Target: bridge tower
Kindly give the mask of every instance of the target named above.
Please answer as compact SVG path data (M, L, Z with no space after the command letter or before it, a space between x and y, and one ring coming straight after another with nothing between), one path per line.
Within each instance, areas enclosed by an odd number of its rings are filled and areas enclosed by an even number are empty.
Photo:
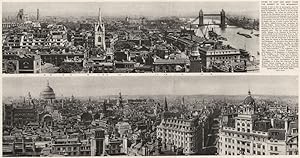
M202 9L199 11L199 18L198 16L199 22L198 28L199 27L203 26L204 20L203 22L204 16Z
M222 11L220 13L221 18L221 22L220 26L221 28L225 28L226 27L225 20L225 12L222 8Z

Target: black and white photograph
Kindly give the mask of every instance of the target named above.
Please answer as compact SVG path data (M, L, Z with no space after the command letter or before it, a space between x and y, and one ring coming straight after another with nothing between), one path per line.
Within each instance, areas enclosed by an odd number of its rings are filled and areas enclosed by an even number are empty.
M183 155L298 155L298 76L265 76L261 75L219 76L186 76L119 76L43 77L38 76L16 77L6 77L2 78L3 92L3 119L2 154L9 157L24 156L123 156L160 156Z
M259 1L148 1L144 2L130 1L78 2L44 2L2 2L2 39L3 73L13 74L24 73L159 73L182 73L193 72L244 73L259 72L260 66L260 34L259 30L260 5Z

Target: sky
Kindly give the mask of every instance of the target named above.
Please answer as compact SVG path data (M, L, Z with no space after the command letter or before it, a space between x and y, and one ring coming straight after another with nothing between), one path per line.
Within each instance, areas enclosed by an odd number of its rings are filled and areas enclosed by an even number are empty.
M50 78L44 77L4 77L2 81L4 97L25 96L30 92L33 97L38 97L40 93L46 86L47 80L49 81L50 85L54 90L57 96L63 96L67 97L72 95L80 97L110 95L117 95L120 91L124 95L247 95L248 90L251 90L253 95L289 95L298 96L298 78L295 76L259 76L255 75L247 76L242 75L240 76L120 76L87 76L65 77L58 77L54 76Z
M246 15L252 17L259 18L259 1L233 1L221 2L205 1L207 2L192 1L182 2L184 1L170 2L167 1L163 2L148 2L115 2L78 2L51 2L4 2L2 7L3 11L3 17L10 16L16 16L19 9L23 8L26 14L31 15L35 15L38 7L41 16L97 16L98 8L101 8L103 16L167 16L197 16L200 9L202 9L204 13L219 13L223 9L230 14Z

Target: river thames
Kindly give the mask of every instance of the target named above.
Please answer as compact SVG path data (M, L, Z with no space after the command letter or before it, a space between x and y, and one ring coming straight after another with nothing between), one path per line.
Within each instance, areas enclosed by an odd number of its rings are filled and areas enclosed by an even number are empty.
M259 60L259 53L258 55L259 49L259 36L255 36L254 34L259 34L259 31L255 30L250 30L234 26L227 25L226 28L222 29L217 25L211 25L207 27L209 28L204 27L200 28L203 31L196 30L196 35L199 36L203 36L202 32L205 32L206 29L211 30L213 29L216 33L227 39L227 41L223 41L223 44L228 45L228 44L235 48L240 49L244 49L248 51L249 51L250 55L254 57L255 57L256 60ZM213 24L212 20L206 19L204 19L204 23L207 24ZM251 38L247 38L241 35L237 34L238 32L241 33L247 34L251 36ZM215 20L214 21L214 22L219 23L219 21ZM198 21L193 22L197 24Z

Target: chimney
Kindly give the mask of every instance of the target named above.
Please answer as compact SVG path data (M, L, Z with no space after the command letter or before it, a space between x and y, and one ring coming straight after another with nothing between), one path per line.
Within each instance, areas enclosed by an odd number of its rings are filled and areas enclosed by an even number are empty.
M289 124L287 119L284 120L285 122L284 121L285 125L285 130L287 133L288 129L288 124Z
M37 9L37 18L36 16L38 22L39 18L39 9Z

